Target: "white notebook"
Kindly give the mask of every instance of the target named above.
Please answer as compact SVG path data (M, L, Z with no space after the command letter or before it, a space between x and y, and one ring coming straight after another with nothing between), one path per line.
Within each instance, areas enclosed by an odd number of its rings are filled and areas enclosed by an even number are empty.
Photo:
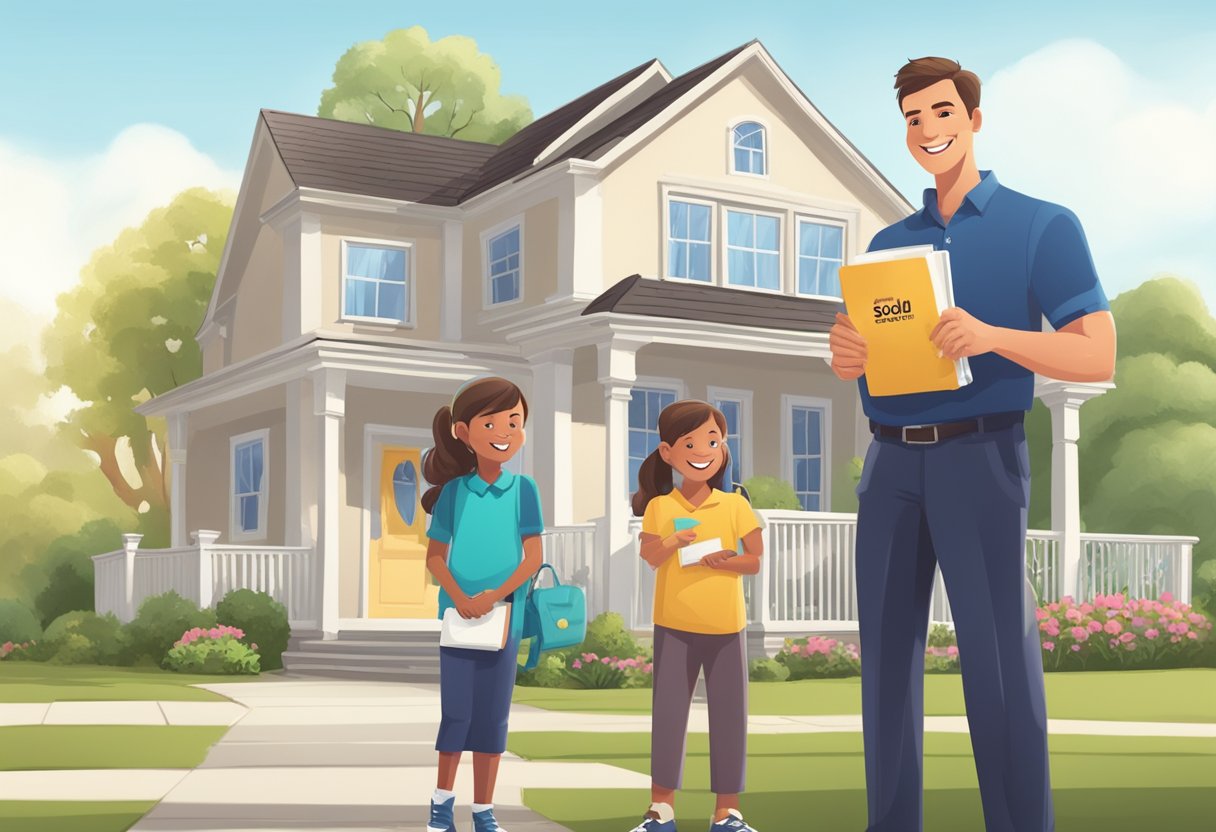
M681 567L697 565L703 557L723 549L720 537L716 537L704 541L700 541L678 549Z
M506 645L509 629L511 605L509 602L499 602L494 605L490 612L478 618L468 619L463 618L454 606L446 609L442 621L440 646L489 651L502 650Z

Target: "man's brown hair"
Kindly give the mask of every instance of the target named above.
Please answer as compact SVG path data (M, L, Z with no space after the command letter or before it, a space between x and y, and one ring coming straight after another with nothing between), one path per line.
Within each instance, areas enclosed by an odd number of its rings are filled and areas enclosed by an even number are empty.
M975 73L962 69L958 62L940 57L924 57L910 60L896 73L894 86L897 91L897 100L901 105L904 98L909 95L920 91L940 81L949 80L954 83L969 118L980 102L981 82Z

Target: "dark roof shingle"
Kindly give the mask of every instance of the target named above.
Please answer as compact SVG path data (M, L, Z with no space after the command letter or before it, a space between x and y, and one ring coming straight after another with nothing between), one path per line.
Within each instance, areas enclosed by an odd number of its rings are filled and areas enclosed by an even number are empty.
M697 320L761 328L825 333L830 330L840 305L833 301L682 282L648 279L636 274L618 282L588 304L581 314L586 315L608 312L689 320Z

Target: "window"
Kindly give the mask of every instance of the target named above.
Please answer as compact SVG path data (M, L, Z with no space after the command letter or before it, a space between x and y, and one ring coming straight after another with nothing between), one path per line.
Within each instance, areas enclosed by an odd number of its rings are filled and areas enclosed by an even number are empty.
M410 320L409 297L409 246L374 245L344 241L343 248L344 288L343 315L347 318L405 323Z
M668 276L706 282L711 281L711 205L673 200L668 202Z
M750 435L749 430L751 402L751 391L709 387L707 394L708 400L723 413L727 423L726 440L732 462L730 471L724 483L724 490L731 490L731 483L742 483L749 474Z
M766 159L765 130L763 126L753 121L746 121L734 126L732 133L733 172L750 174L762 176L766 174Z
M628 412L629 492L636 490L638 473L643 460L656 449L659 443L658 422L659 415L663 408L675 402L678 394L674 390L642 387L636 387L632 389Z
M780 219L774 216L735 210L727 210L727 256L728 281L731 285L753 287L776 291L780 289Z
M266 456L268 432L263 430L234 437L230 440L232 465L231 489L232 497L230 513L230 536L234 538L263 537L266 531L267 491Z
M792 474L792 482L797 496L805 511L823 511L826 431L826 407L810 406L795 401L789 404L789 429L790 467Z
M797 292L803 294L840 297L839 269L843 261L843 228L839 226L806 220L798 220L799 238Z
M511 228L488 239L486 253L488 292L489 305L501 304L519 300L521 296L521 226L516 225Z
M406 460L395 467L392 480L395 506L401 518L407 526L412 526L415 520L417 504L419 499L417 470L412 460Z

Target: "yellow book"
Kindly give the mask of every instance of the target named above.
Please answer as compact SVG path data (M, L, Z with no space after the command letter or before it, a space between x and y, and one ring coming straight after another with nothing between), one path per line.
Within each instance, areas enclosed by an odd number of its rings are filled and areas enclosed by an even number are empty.
M865 376L870 395L885 396L957 389L973 381L966 357L956 362L940 356L929 335L938 322L942 311L954 305L948 252L934 251L931 246L914 246L873 252L855 257L850 265L842 267L839 272L843 298L850 318L870 348Z

